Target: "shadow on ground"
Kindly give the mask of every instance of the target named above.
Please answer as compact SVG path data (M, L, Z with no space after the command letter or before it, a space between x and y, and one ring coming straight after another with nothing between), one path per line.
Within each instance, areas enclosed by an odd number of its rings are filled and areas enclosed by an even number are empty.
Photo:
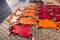
M11 13L11 9L9 7L6 1L7 0L0 0L0 23Z

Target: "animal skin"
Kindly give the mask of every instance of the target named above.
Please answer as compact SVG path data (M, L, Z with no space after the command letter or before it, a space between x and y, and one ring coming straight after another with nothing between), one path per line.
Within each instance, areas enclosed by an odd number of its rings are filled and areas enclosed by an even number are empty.
M21 19L20 17L19 23L24 24L30 24L35 25L37 22L38 21L34 18L30 18L22 17Z
M51 28L55 29L60 30L60 28L56 26L58 26L58 23L53 20L43 19L39 19L38 27L41 28L41 27L44 28Z
M27 24L29 25L20 24L16 24L14 25L9 28L10 34L10 35L14 35L17 34L17 35L29 38L32 38L31 31L31 25Z
M22 15L23 11L25 8L21 7L20 8L15 11L17 12L12 13L12 14L8 20L9 25L10 24L13 24L18 21L19 17Z
M16 10L15 15L17 16L21 16L23 12L24 11Z
M9 19L7 20L9 24L14 24L19 18L19 16L11 15Z
M25 9L28 10L36 10L37 7L39 7L35 4L33 4L29 6Z
M25 12L29 12L36 13L37 10L25 10Z
M55 16L55 19L58 21L60 21L60 16Z
M49 19L53 18L51 15L45 14L38 13L38 18L45 19Z
M36 17L36 13L24 13L23 16L28 17Z

